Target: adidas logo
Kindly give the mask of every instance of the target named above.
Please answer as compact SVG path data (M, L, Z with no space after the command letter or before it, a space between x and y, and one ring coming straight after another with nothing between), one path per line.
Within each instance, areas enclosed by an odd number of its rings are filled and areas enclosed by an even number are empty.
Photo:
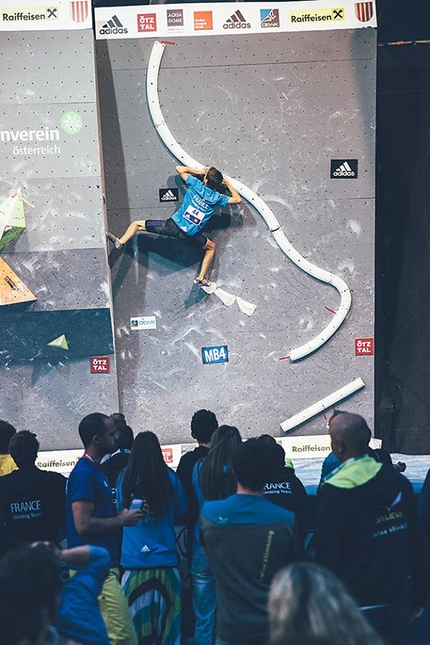
M247 22L240 10L237 10L231 17L227 19L223 26L224 29L251 29L251 23Z
M353 171L348 163L349 162L345 162L342 164L334 171L333 176L338 177L354 177L355 175L354 171Z
M150 548L145 544L145 546L144 544L140 551L143 552L150 552Z
M179 199L179 193L178 188L163 188L159 189L159 201L161 202L178 201Z
M173 192L169 189L162 195L161 200L162 201L177 201L177 196L175 196Z
M128 29L124 27L116 15L115 15L103 25L99 31L100 35L123 34L128 34Z
M357 179L358 175L358 160L354 159L339 159L335 160L331 160L331 169L330 178L340 178Z

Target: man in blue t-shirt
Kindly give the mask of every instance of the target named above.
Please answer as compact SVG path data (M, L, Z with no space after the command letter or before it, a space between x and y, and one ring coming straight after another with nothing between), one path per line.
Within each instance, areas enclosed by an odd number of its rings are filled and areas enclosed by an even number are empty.
M66 528L68 548L89 544L106 548L110 557L110 570L103 587L102 593L99 599L101 612L106 623L111 645L137 645L137 640L126 599L119 582L119 563L121 530L123 526L132 526L144 518L144 513L140 510L131 510L125 509L116 514L112 499L111 487L107 478L100 468L100 462L103 456L112 452L116 444L117 431L114 422L106 414L94 413L84 417L79 426L79 434L85 449L84 455L78 462L70 474L66 489Z
M188 188L182 204L172 217L166 220L139 220L132 222L123 235L119 239L108 231L107 235L117 249L122 249L127 242L137 233L143 231L176 238L185 243L198 248L202 248L205 252L198 277L194 282L200 286L209 286L210 282L206 275L215 253L215 243L201 233L201 231L218 208L227 206L229 204L236 204L242 201L239 194L219 170L213 167L201 169L195 169L185 166L176 166L177 172ZM232 196L221 194L218 190L223 184Z

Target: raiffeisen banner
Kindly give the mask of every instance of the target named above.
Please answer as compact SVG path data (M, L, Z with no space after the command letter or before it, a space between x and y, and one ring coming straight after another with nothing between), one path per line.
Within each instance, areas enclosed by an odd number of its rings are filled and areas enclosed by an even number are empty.
M25 0L21 2L17 0L6 0L5 4L0 7L0 31L12 31L59 30L86 29L92 26L91 7L91 0L55 0L51 3L46 3L39 0Z
M376 8L373 0L362 2L347 0L338 4L332 3L325 0L314 0L307 2L254 3L184 4L96 8L96 39L120 38L171 37L199 35L245 34L256 33L355 29L359 28L376 27Z

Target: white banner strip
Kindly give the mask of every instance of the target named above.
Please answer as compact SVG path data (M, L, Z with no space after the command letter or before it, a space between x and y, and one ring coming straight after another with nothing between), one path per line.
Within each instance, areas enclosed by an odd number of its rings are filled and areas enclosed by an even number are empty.
M285 451L287 457L291 458L294 465L294 459L319 458L323 458L331 451L330 440L330 436L327 434L323 435L311 435L295 437L276 437L276 441L282 445ZM59 472L64 475L68 476L78 460L83 456L83 449L77 449L39 452L36 464L38 468ZM185 444L173 444L161 446L165 462L170 467L176 470L181 458L185 453L193 450L197 447L197 443L187 443ZM372 448L380 448L382 444L382 440L372 438L369 444Z
M324 459L331 451L331 440L329 434L323 435L311 435L295 437L286 437L276 441L281 444L285 451L286 457L290 458L294 462L295 459ZM372 438L369 443L370 447L374 449L381 448L383 440Z
M247 35L251 33L280 32L293 32L356 29L376 27L376 12L374 1L360 2L353 0L344 0L338 6L326 0L313 0L306 2L216 3L160 5L120 7L101 7L95 9L96 39L127 38L168 38L185 36L236 35Z
M88 29L92 28L92 17L91 0L55 0L51 3L38 0L6 0L0 8L0 31L44 31Z

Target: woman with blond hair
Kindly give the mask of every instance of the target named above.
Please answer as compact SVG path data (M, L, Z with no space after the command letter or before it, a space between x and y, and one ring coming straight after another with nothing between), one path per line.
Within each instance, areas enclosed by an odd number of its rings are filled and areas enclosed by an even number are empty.
M272 645L288 645L301 642L328 642L332 645L382 645L380 638L363 617L354 601L340 580L327 570L319 565L311 563L299 562L291 565L277 573L272 583L268 604Z

